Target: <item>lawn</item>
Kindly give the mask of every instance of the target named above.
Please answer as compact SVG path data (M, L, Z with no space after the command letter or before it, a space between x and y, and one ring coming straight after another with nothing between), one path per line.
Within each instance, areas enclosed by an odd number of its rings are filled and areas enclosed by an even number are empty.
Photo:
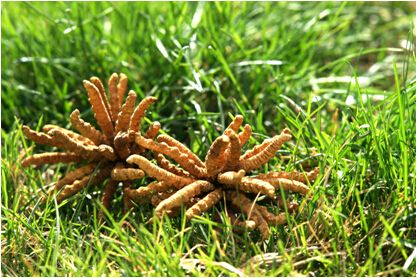
M1 196L1 274L7 276L291 276L414 276L416 272L416 92L415 4L411 2L175 2L3 2L1 24L1 125L2 155ZM318 166L321 172L307 196L294 195L300 205L295 214L287 214L287 225L272 227L268 240L261 240L258 231L235 233L227 221L214 222L214 217L223 207L217 206L200 217L187 222L183 214L173 218L154 219L152 206L141 205L125 216L117 206L104 224L98 221L100 193L99 188L89 188L59 204L52 199L45 204L39 201L51 184L71 168L61 165L49 165L38 168L23 168L20 163L25 154L51 150L25 139L21 127L23 123L36 130L48 122L70 128L69 115L75 109L82 111L85 119L93 123L93 116L82 81L92 76L106 79L114 72L123 72L129 77L129 88L135 90L140 100L148 95L159 98L146 115L146 122L159 121L163 130L188 146L203 159L211 143L223 131L234 115L242 114L255 132L248 144L253 146L289 127L293 137L260 172L270 169L300 170Z

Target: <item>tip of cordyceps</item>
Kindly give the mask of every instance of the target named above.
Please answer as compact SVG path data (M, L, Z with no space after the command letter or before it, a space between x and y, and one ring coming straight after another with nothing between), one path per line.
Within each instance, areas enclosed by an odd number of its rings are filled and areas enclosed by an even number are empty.
M229 143L230 141L229 137L226 135L222 135L221 137L221 141L224 143Z
M159 127L160 129L161 125L160 122L156 121L155 121L150 125L157 127Z
M70 115L70 117L77 116L81 113L80 112L78 109L75 109Z
M141 158L141 156L137 154L132 154L134 155L130 155L126 160L127 163L132 164L134 163L134 161Z
M242 178L245 176L246 172L246 171L242 169L238 171L238 175L241 179Z
M267 195L270 197L274 198L275 196L275 188L268 190Z
M130 155L126 160L126 162L131 164L133 162L134 158L135 155Z
M84 87L89 87L93 85L90 81L86 80L83 80L83 83Z
M158 99L157 98L153 96L148 96L150 97L146 97L153 102L156 102Z
M289 128L285 128L282 132L284 134L292 135L291 134L291 132Z
M224 135L228 135L226 136L230 137L237 134L231 129L227 129L224 131Z
M25 136L27 136L27 134L29 134L31 129L27 126L25 125L22 126L22 131Z

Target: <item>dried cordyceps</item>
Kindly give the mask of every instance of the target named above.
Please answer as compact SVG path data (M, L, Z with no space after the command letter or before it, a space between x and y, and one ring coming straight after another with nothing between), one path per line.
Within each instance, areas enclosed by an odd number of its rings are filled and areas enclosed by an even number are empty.
M71 125L81 134L53 125L45 125L42 132L33 131L28 126L23 126L23 132L27 138L37 143L64 149L64 152L50 152L39 154L35 154L27 158L22 162L22 166L62 163L85 162L86 164L68 173L56 183L49 193L61 190L57 196L57 201L61 201L80 191L89 184L98 184L108 179L103 191L102 200L104 207L109 208L120 181L123 185L124 191L130 186L132 181L143 177L145 172L132 165L128 165L125 160L130 155L143 153L144 149L136 145L134 141L136 134L140 134L141 122L149 106L157 99L153 97L145 97L135 109L136 95L134 91L130 90L123 105L123 100L127 90L127 76L123 74L118 75L114 73L108 81L109 99L102 83L97 77L92 77L90 81L84 80L84 86L87 91L90 103L100 131L81 118L79 110L74 110L70 116ZM157 135L161 125L155 121L149 128L144 137L150 140ZM130 201L125 193L123 197L125 206L129 207Z
M290 130L286 129L279 135L267 140L241 155L242 146L250 139L252 132L250 125L245 125L242 132L238 133L244 118L238 114L221 136L214 140L203 162L185 146L168 135L159 135L155 141L140 135L136 135L136 143L141 147L152 150L158 166L142 156L132 155L127 158L128 163L135 164L150 176L158 180L145 187L125 190L131 199L137 202L142 202L147 199L156 207L156 214L160 216L165 213L169 215L175 214L182 206L186 208L186 215L188 219L201 214L223 199L230 205L227 210L231 222L238 226L245 226L250 229L258 228L263 239L267 238L269 234L269 225L282 224L286 222L285 212L275 215L265 207L256 202L259 195L264 195L270 199L277 199L277 188L305 194L310 190L305 183L312 181L317 177L318 167L305 174L297 172L274 172L252 176L246 176L250 171L260 168L275 156L276 151L286 142L291 139ZM241 212L246 215L247 221L239 221L235 216ZM168 160L165 155L175 161L179 166L175 165ZM294 208L294 205L288 204L288 209Z

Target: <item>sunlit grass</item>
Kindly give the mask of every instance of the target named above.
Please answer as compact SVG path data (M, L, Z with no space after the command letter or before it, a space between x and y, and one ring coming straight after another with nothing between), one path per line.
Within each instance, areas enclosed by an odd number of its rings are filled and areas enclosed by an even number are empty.
M4 275L23 276L230 276L249 275L282 276L295 275L336 276L411 276L415 274L416 226L415 134L416 126L415 46L414 11L409 3L330 3L287 2L255 3L188 3L56 2L50 3L2 3L2 222L1 231L2 253L1 271ZM123 72L129 76L129 86L141 96L152 95L158 97L147 118L160 121L164 131L182 141L200 156L204 155L211 143L235 114L241 113L254 130L251 146L289 126L295 138L278 152L270 167L281 167L289 170L318 165L321 172L306 199L299 196L300 210L289 217L287 226L273 228L269 240L262 242L257 232L235 234L227 221L215 222L212 215L223 212L220 206L188 223L183 217L150 221L153 212L150 206L142 206L125 217L117 209L109 213L110 221L103 225L96 219L100 208L98 190L86 190L59 205L53 199L44 204L38 202L47 187L67 169L59 166L46 166L39 169L23 169L19 162L34 143L25 140L20 129L22 123L36 128L47 122L69 127L69 114L76 108L87 112L85 118L93 119L81 81L93 75L106 78L113 72Z

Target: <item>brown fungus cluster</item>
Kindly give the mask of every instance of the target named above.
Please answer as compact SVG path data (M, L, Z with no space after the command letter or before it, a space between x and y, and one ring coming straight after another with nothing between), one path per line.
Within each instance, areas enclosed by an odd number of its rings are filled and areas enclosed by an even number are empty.
M49 195L58 191L56 198L58 202L63 200L79 192L90 184L98 185L107 180L102 195L102 203L108 210L119 183L123 184L124 192L129 188L134 180L144 177L144 172L138 168L126 163L126 158L133 154L141 155L145 150L134 142L135 136L140 133L141 123L149 106L157 99L153 97L146 97L135 108L136 98L136 93L131 89L123 103L127 89L127 76L123 74L118 75L114 73L108 81L108 88L109 94L107 95L102 82L96 77L92 77L90 81L84 80L84 86L87 91L92 110L99 129L81 118L79 110L74 110L70 116L70 121L74 129L79 133L54 125L47 124L42 128L43 132L32 131L28 126L23 126L23 132L26 137L36 143L56 147L65 151L59 152L48 152L29 156L22 162L23 166L64 163L79 163L83 165L69 172L59 180L55 184L49 191ZM148 139L155 138L160 128L160 124L154 121L143 136ZM126 209L132 204L125 193L123 199Z
M318 168L304 174L297 172L273 172L251 176L247 176L251 171L257 169L266 164L274 157L276 152L283 144L291 139L290 130L286 129L280 134L264 141L264 142L241 155L242 146L250 139L252 132L250 125L245 125L239 134L239 130L243 122L243 117L238 114L223 134L214 140L203 162L194 153L181 143L167 135L160 135L154 140L138 134L135 141L139 146L153 151L157 165L140 155L132 155L127 158L128 163L135 164L147 174L157 180L144 187L126 190L129 198L136 202L150 201L155 207L155 211L158 216L166 215L175 215L181 207L186 207L186 217L190 219L205 212L223 199L228 205L227 210L231 223L251 229L257 228L260 232L263 239L267 238L269 234L269 225L282 224L286 222L285 212L275 215L265 207L256 202L261 194L273 200L277 200L277 188L305 194L309 191L306 183L315 179L318 173ZM242 213L246 216L247 221L240 221L236 216ZM178 165L173 164L166 156L175 161Z
M63 149L63 152L48 152L29 156L22 162L22 166L64 163L80 163L80 165L60 179L48 192L49 196L55 193L58 202L70 197L91 184L96 185L106 182L102 194L102 205L108 210L120 183L123 185L123 201L125 210L130 209L134 203L151 203L155 208L156 216L176 215L182 207L186 207L186 217L190 219L207 211L222 200L224 202L226 215L235 227L243 227L250 230L258 229L263 239L269 236L269 226L286 223L286 215L282 212L276 215L260 202L261 198L272 201L278 206L286 206L290 211L298 206L294 203L283 202L277 193L280 189L305 194L309 191L307 184L317 178L318 168L306 173L281 171L255 175L251 172L267 164L272 159L283 144L291 139L290 129L284 129L280 134L268 139L241 155L242 148L249 140L252 134L252 128L247 124L242 127L243 117L239 114L226 129L223 134L214 140L203 161L183 144L165 133L156 137L160 128L159 122L153 122L144 134L140 134L141 123L149 106L157 99L153 97L146 97L136 106L136 93L130 90L123 104L127 88L127 77L123 74L113 74L108 81L108 96L100 79L95 77L83 82L99 129L82 119L78 110L73 111L70 117L71 124L78 133L55 125L45 125L41 133L23 125L23 132L27 138L37 143ZM142 178L146 175L157 180L145 186L134 188L133 184L135 180ZM147 159L144 154L146 150L151 150L156 164Z

